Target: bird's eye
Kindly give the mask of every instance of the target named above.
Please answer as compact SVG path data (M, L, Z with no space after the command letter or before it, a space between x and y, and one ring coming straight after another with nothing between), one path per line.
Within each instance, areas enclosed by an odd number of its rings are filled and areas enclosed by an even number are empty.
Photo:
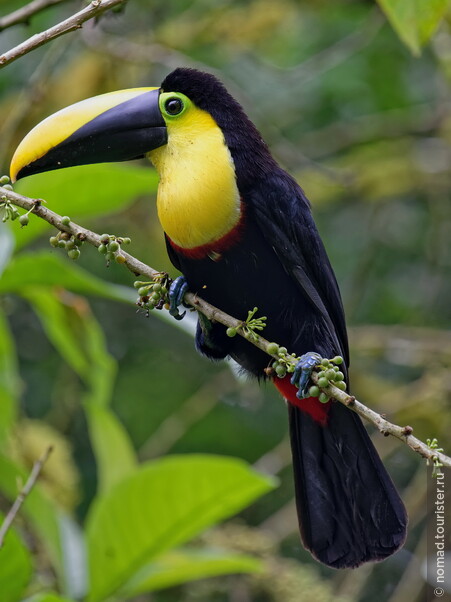
M182 100L179 98L169 98L165 103L165 108L168 114L171 115L176 115L180 113L183 109L184 106Z

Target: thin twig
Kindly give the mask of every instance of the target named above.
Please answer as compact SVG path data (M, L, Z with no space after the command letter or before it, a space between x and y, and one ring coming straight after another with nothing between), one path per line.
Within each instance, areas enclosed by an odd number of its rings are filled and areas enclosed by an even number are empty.
M46 461L53 450L53 446L49 446L39 459L34 464L29 477L26 483L19 493L11 508L7 514L0 528L0 549L2 548L5 537L20 509L35 484Z
M33 0L33 1L5 16L0 18L0 31L15 25L22 23L27 24L31 17L51 6L61 3L66 0Z
M64 34L81 28L83 23L91 19L116 6L123 4L127 0L92 0L88 6L56 25L46 30L31 37L14 48L6 52L0 56L0 67L3 67L35 49Z
M432 462L438 461L444 466L451 467L451 458L427 445L412 435L413 427L395 425L348 394L331 384L327 387L321 389L330 397L338 401L372 424L385 436L391 435L402 441L417 453ZM6 198L19 207L29 210L60 230L67 232L97 247L101 244L101 238L98 234L80 226L71 221L68 225L63 224L62 217L44 206L43 201L25 197L0 186L0 198ZM211 320L236 329L238 334L244 337L250 342L272 357L278 360L279 356L268 353L269 341L256 334L249 340L243 327L243 321L229 315L215 307L193 293L189 292L185 294L184 301ZM150 267L121 249L121 253L125 258L124 264L133 274L145 276L151 279L162 272ZM313 372L312 379L317 385L318 377L317 372ZM288 361L296 362L295 358L288 358Z

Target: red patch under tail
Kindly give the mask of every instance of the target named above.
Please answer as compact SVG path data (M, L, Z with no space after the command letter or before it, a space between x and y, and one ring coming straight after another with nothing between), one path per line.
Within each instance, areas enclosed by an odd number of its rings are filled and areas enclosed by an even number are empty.
M330 407L330 401L324 404L319 401L317 397L311 397L303 399L297 398L296 393L298 392L298 388L291 384L289 374L283 378L275 378L274 383L276 387L286 400L293 405L298 407L304 412L308 414L317 422L322 426L326 426Z

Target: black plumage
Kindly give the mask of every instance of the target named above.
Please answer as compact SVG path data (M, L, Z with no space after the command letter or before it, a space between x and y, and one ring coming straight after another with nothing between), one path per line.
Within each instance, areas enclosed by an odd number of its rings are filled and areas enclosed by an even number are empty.
M349 363L348 344L343 309L337 282L312 217L309 203L299 185L278 166L256 128L220 82L212 75L189 69L177 69L163 80L162 90L184 93L200 108L210 113L222 131L234 163L238 187L244 207L244 218L241 229L229 247L214 261L208 256L198 259L191 258L168 242L168 252L173 263L186 277L190 289L237 318L244 318L251 307L258 306L260 315L268 316L265 338L276 341L298 355L314 350L326 358L341 354L345 359L345 373ZM289 401L288 403L296 497L301 532L305 545L321 562L336 568L355 567L366 561L383 559L398 549L405 539L407 519L402 501L375 450L359 417L338 403L330 404L325 425ZM269 357L240 337L228 338L221 324L213 324L206 328L199 325L196 339L199 350L213 360L231 355L245 370L262 379Z

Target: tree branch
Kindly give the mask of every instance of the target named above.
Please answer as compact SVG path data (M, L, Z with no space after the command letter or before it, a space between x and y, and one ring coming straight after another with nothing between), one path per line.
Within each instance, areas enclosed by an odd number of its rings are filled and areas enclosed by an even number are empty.
M123 4L127 0L92 0L89 5L60 23L46 30L31 37L14 48L0 55L0 67L4 67L24 55L54 39L69 32L81 28L83 23L91 19L116 6Z
M51 6L61 3L66 0L34 0L28 4L5 16L0 18L0 31L15 25L22 23L27 24L30 18L39 12L40 12Z
M451 458L431 447L412 435L413 430L411 426L403 426L395 425L348 394L331 384L327 387L321 388L327 395L341 403L375 426L385 436L392 435L429 461L451 467ZM38 200L25 197L0 186L0 199L8 199L15 205L35 214L60 230L73 235L97 247L102 244L100 235L70 221L69 225L60 215L45 207L42 200ZM280 355L269 353L268 348L271 343L255 333L252 338L248 338L246 329L243 322L215 307L193 293L189 292L185 294L184 301L211 320L216 321L228 327L236 329L237 333L275 359L280 361ZM123 264L135 275L142 275L150 279L162 273L150 267L121 249L121 254L124 258ZM314 371L312 377L313 383L318 384L318 373ZM295 364L297 359L287 356L286 362Z
M53 450L53 446L49 446L40 458L34 464L28 480L18 495L11 508L5 518L0 528L0 549L3 547L4 539L26 498L29 494L34 486L46 461Z

